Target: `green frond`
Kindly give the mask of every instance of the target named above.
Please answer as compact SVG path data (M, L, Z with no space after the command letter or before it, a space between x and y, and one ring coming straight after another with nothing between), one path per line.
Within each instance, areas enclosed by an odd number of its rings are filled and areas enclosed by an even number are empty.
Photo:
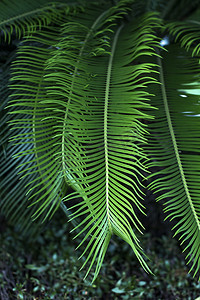
M90 260L90 265L87 274L95 262L94 280L98 274L112 234L116 234L129 243L141 264L148 273L150 271L142 255L142 251L135 230L141 231L142 225L137 216L137 211L143 211L144 207L141 202L143 197L141 181L144 175L146 157L142 150L142 146L146 141L146 128L140 121L151 118L145 111L149 106L148 100L150 96L145 90L147 84L151 83L153 79L149 75L155 65L147 63L140 63L140 57L156 55L153 48L158 45L152 32L160 23L155 16L150 14L127 25L120 21L127 12L126 1L121 1L113 8L93 6L87 9L87 14L81 12L71 19L66 16L62 27L48 27L48 32L39 29L36 34L27 37L18 50L18 56L13 65L11 88L13 92L9 107L16 110L12 113L17 114L11 126L26 131L14 137L13 141L18 145L28 146L28 148L15 155L16 158L26 158L25 162L20 165L22 178L28 178L27 190L29 190L31 205L36 203L41 205L35 216L39 216L48 208L46 216L55 211L63 199L72 201L77 198L76 194L67 196L66 185L71 185L83 200L72 205L72 220L78 217L82 219L76 229L82 227L80 234L86 232L82 242L88 242L83 254L88 255L85 263ZM115 26L120 22L121 26Z
M11 84L10 88L11 92L8 92L8 85L7 78L3 72L2 77L2 81L1 106L2 110L1 129L1 142L2 146L1 167L1 211L7 216L9 221L20 227L20 229L25 235L27 231L29 236L34 234L42 220L46 219L61 205L66 214L70 214L64 204L60 201L67 192L68 187L60 174L58 167L53 170L52 165L52 157L58 146L52 147L52 142L49 128L52 127L52 123L42 120L47 116L43 114L44 106L36 106L41 98L45 99L45 92L43 82L43 78L45 71L45 62L49 58L54 44L59 37L60 25L54 25L53 30L49 27L48 32L38 30L34 37L28 36L20 45L17 58L12 65L12 82L16 84ZM31 218L38 210L40 206L40 217L36 223L31 222ZM11 100L7 111L3 110L8 101L8 97L10 93ZM7 122L12 122L12 130L9 129ZM30 203L36 203L33 207ZM12 142L8 143L12 138ZM2 101L4 96L5 101Z
M23 149L27 149L27 145L17 147L13 143L9 143L9 139L15 134L18 134L22 131L16 130L11 131L8 124L14 117L8 113L9 110L4 108L7 106L10 93L8 86L8 82L10 75L10 65L11 61L15 58L15 53L11 52L7 59L5 63L1 65L1 84L2 84L0 92L1 99L0 116L1 121L0 124L0 178L1 185L0 194L0 210L7 218L9 223L11 223L15 225L19 231L30 238L33 238L41 229L41 225L39 221L34 223L31 222L31 217L34 211L37 210L37 206L32 209L27 209L28 204L28 198L26 195L27 189L26 191L27 178L20 180L19 172L18 165L24 161L24 158L16 160L12 157L14 155Z
M82 241L79 245L83 250L81 258L85 258L82 268L88 265L86 275L96 266L93 280L97 277L112 236L117 235L129 244L145 271L150 272L138 238L144 231L139 215L144 214L144 188L143 184L149 169L156 172L149 176L150 186L158 195L158 200L162 200L167 217L174 223L175 235L179 236L194 274L200 270L200 241L199 172L200 166L199 153L200 149L198 128L199 120L199 21L176 22L188 16L199 4L199 0L195 1L183 0L157 1L119 0L114 1L58 0L52 2L45 0L36 1L24 0L14 1L2 0L0 4L0 25L3 42L9 44L11 40L17 50L15 56L11 55L12 63L10 70L10 59L2 64L0 77L2 82L0 112L1 119L0 123L1 209L15 223L33 233L33 224L29 221L31 215L34 220L38 218L41 222L53 215L60 206L70 214L70 221L77 224L73 230L75 237L82 235ZM168 35L169 41L178 45L169 45L166 52L159 44L163 34ZM148 12L156 9L156 13Z
M174 22L167 24L166 28L169 32L169 33L175 40L175 42L179 42L181 46L182 47L186 49L188 52L191 48L192 50L192 56L199 55L200 48L199 41L200 26L200 22L195 21L193 22L191 21L187 23L185 22Z
M21 0L17 1L13 0L4 0L0 2L0 28L5 40L9 40L7 41L10 42L12 33L18 38L25 35L30 34L34 31L38 30L45 26L47 26L52 23L56 20L60 19L61 20L63 15L68 14L70 10L74 10L80 6L79 1L73 0L75 1L54 0L56 1L42 0L37 1L25 0Z
M60 174L59 167L56 163L54 153L58 151L59 145L54 145L54 140L51 139L54 134L54 128L51 121L45 120L46 114L44 113L45 107L39 104L41 99L45 99L46 95L45 87L43 83L45 71L45 62L49 57L52 50L52 46L58 35L56 29L56 25L52 30L49 28L48 33L44 32L39 33L34 37L30 37L19 47L17 59L13 62L12 69L12 82L14 82L10 87L13 91L10 102L9 108L12 114L18 114L12 121L12 126L15 130L19 130L20 133L12 138L12 142L21 150L13 154L16 160L22 160L17 168L22 179L27 179L26 188L32 203L38 203L40 198L40 215L46 210L45 219L57 209L64 194L66 194L67 186ZM41 43L39 48L37 43Z
M162 52L163 59L157 58L159 67L159 78L161 85L159 89L155 87L154 91L155 95L152 100L152 105L155 105L158 109L155 113L155 121L150 123L149 152L152 161L149 167L157 167L158 171L151 175L151 182L150 187L159 195L157 200L162 200L164 204L167 217L176 222L174 227L175 231L175 235L179 235L181 243L188 252L187 258L188 262L192 262L191 270L195 270L195 274L199 271L200 261L200 208L199 203L200 189L198 188L200 163L199 155L200 151L199 134L198 129L200 124L199 115L200 117L199 98L199 67L198 58L193 58L183 50L181 51L177 45L171 45L167 47L168 53L164 51Z
M155 27L159 26L157 18L150 14L128 25L123 24L115 30L115 24L117 20L124 13L121 6L118 13L109 16L109 12L113 14L113 10L100 13L87 30L85 22L81 23L67 24L63 27L64 37L57 45L54 56L48 60L48 73L45 77L49 85L48 94L55 98L54 102L47 100L40 103L51 105L52 109L52 118L56 123L57 136L62 138L62 148L57 157L64 166L63 170L68 173L74 178L83 201L76 205L71 218L82 217L82 221L75 229L82 228L78 234L85 232L85 236L81 244L88 242L83 254L89 253L84 265L92 257L87 274L96 260L95 279L100 269L111 235L116 234L130 244L140 262L146 271L150 271L141 254L141 249L134 229L141 231L142 226L137 216L137 211L143 211L144 207L142 203L142 186L140 182L143 177L142 173L145 168L144 163L146 157L142 150L142 146L145 142L146 130L141 121L150 118L144 111L149 106L148 101L150 95L145 90L145 86L153 80L148 74L155 65L139 63L141 56L155 55L152 46L157 46L152 33ZM54 111L60 113L60 117L53 118ZM102 22L104 26L102 31Z

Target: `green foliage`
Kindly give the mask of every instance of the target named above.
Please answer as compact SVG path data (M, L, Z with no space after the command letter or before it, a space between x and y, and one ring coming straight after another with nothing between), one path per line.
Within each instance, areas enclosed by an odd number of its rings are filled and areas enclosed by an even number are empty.
M67 233L70 229L70 223L66 224L64 215L59 211L34 242L31 241L27 242L26 239L19 235L15 228L6 226L0 237L1 246L0 251L0 294L3 299L20 299L31 300L36 299L41 300L80 299L84 300L89 299L93 300L102 299L114 299L118 300L135 299L161 299L165 300L172 299L183 300L181 299L195 300L200 294L200 287L199 282L187 273L187 269L184 264L183 257L176 241L167 236L163 235L162 238L156 238L148 234L144 235L143 245L151 259L149 264L155 275L149 276L139 267L137 262L134 258L133 252L129 250L129 246L118 238L112 241L107 254L107 259L103 262L102 275L97 278L94 284L91 284L93 273L89 274L87 279L83 279L82 273L79 270L82 262L76 260L81 253L80 248L74 253L74 243L71 238ZM74 241L78 244L81 240Z
M155 122L149 125L150 133L149 144L153 150L152 155L156 161L150 165L157 166L161 169L157 173L152 174L153 180L150 186L155 190L161 192L158 200L165 199L164 206L164 211L168 212L167 218L173 219L177 217L178 221L174 227L175 231L175 235L179 234L179 239L181 240L181 244L185 244L184 252L191 245L191 241L187 243L188 239L192 238L194 242L187 256L191 262L199 248L200 232L198 211L199 203L199 192L196 187L199 180L198 171L200 168L199 153L198 136L198 130L199 122L198 118L200 110L199 105L199 90L198 74L199 70L198 65L198 59L189 56L174 45L167 47L168 53L163 54L163 62L159 59L160 74L159 72L161 86L156 94L160 94L164 101L161 103L156 97L152 100L153 104L160 110L155 113ZM192 270L197 262L194 258L194 262L191 268ZM170 190L166 190L166 186L170 186ZM166 64L167 60L172 63ZM163 123L168 124L166 128ZM157 137L159 131L159 141Z
M63 208L75 226L76 238L82 237L78 246L84 248L80 258L85 258L82 268L88 263L87 276L95 264L93 281L97 278L112 236L116 235L129 244L144 270L151 273L146 257L139 243L139 238L144 228L139 216L145 213L145 198L146 185L155 192L158 200L162 201L167 217L175 222L174 229L187 253L186 257L191 266L190 270L197 274L200 268L200 211L199 192L200 142L198 133L199 119L199 23L181 21L198 7L198 2L170 1L166 7L163 1L140 1L128 0L99 2L57 1L51 3L45 0L40 2L30 1L8 2L4 0L0 5L2 16L0 23L4 43L15 44L16 50L9 59L2 61L2 83L1 160L1 204L2 212L9 216L13 222L25 229L29 235L34 235L38 228L31 220L30 215L40 223L53 215L59 207ZM168 37L170 45L163 49L161 42L164 36ZM176 19L181 19L174 21L174 7L176 7ZM116 286L113 292L120 293L120 289ZM11 126L11 131L8 127L7 121ZM8 92L8 78L10 83Z

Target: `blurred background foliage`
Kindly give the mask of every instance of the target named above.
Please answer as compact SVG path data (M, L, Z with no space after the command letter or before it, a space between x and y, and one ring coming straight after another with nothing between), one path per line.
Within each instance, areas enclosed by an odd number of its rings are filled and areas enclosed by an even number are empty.
M72 229L72 225L66 222L66 217L62 211L57 211L54 218L46 223L36 227L33 231L34 223L31 223L31 231L35 236L31 240L22 235L19 226L12 225L12 219L8 220L1 214L0 219L0 296L1 300L20 299L28 300L51 299L59 300L64 299L152 299L180 300L184 299L193 300L200 296L200 283L187 272L183 256L176 240L171 239L170 226L168 222L163 223L162 203L156 203L153 194L147 194L147 216L142 221L146 228L146 232L142 240L143 246L151 260L149 265L155 276L146 274L138 264L128 245L122 242L116 236L108 250L107 256L100 274L95 283L91 286L92 274L88 276L87 280L83 280L83 275L79 270L82 264L78 260L80 252L74 250L81 240L72 240L72 236L67 233ZM4 146L9 149L7 137L5 133L8 128L7 117L4 110L7 104L8 91L4 88L9 79L9 66L15 54L16 45L20 41L13 39L11 45L3 41L0 51L1 101L0 110L0 118L6 120L0 124L5 128L1 132L1 153L5 152ZM192 19L198 21L200 17L200 9L193 13ZM180 19L184 19L190 12L183 10ZM12 176L17 176L17 172L12 167ZM1 164L5 157L1 156ZM25 191L21 190L21 198Z
M146 250L147 254L151 260L149 264L155 276L146 274L138 264L132 252L130 251L129 246L116 237L112 242L108 250L107 256L99 276L93 285L91 286L92 272L85 281L79 269L82 263L77 259L81 253L80 250L74 251L75 246L81 241L77 240L73 241L72 236L68 234L71 224L65 222L66 218L62 211L58 211L55 216L43 229L36 239L29 242L20 235L16 228L8 225L5 220L1 219L0 250L0 299L5 300L15 299L32 300L46 300L53 299L58 300L73 299L77 300L82 299L123 299L121 300L131 299L190 300L195 300L200 294L200 284L197 279L193 279L191 274L187 274L187 268L185 265L183 256L177 242L168 235L149 232L145 234L142 245Z

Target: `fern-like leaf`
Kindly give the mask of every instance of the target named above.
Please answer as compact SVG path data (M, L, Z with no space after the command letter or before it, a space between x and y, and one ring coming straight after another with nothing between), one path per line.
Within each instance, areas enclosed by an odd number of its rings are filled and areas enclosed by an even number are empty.
M150 118L144 111L149 105L147 101L150 96L145 90L145 86L153 80L148 75L154 65L137 63L143 55L155 55L152 47L157 45L151 33L158 24L158 20L154 16L149 15L128 25L123 24L113 31L116 21L123 13L123 7L116 7L116 12L109 16L108 12L104 12L95 18L94 22L89 29L83 24L70 23L65 25L63 29L65 38L58 44L54 57L49 60L48 67L51 73L45 76L51 84L48 93L55 98L54 103L47 101L41 102L52 105L52 116L54 111L61 112L58 121L57 135L62 137L62 148L57 158L63 161L64 171L69 173L74 179L78 187L77 192L84 200L73 206L74 212L72 219L82 216L82 221L76 228L82 228L78 234L86 233L81 243L88 241L83 254L88 253L84 266L91 257L91 260L87 275L95 261L97 265L94 275L94 280L100 269L111 235L116 234L129 243L145 270L150 271L141 253L142 253L135 230L141 231L142 226L137 216L137 210L143 212L144 207L142 203L142 187L139 178L143 178L142 172L146 158L142 150L142 146L145 142L146 131L140 120ZM65 199L72 199L76 197L71 195ZM111 45L110 54L107 54L109 47Z
M11 42L11 35L14 34L18 38L30 34L34 31L38 30L45 26L47 26L59 19L61 20L63 16L69 13L70 10L75 10L80 6L79 1L66 1L58 0L54 1L44 0L37 1L25 0L21 0L17 1L13 0L4 0L0 2L0 12L1 10L0 19L0 24L1 34L6 41Z
M151 167L156 167L161 169L153 174L153 180L150 187L161 195L157 199L163 201L165 207L164 211L168 214L167 218L176 222L174 226L175 231L175 235L179 235L181 243L185 245L184 251L188 250L188 263L192 262L191 270L195 269L195 275L198 271L200 266L200 226L199 201L200 191L198 187L199 180L198 176L200 165L199 153L200 153L199 135L198 131L200 110L198 105L199 97L192 92L194 89L199 95L199 82L198 78L199 68L198 59L191 58L191 53L187 54L183 49L180 54L180 49L175 45L168 46L169 53L163 52L163 59L158 58L160 84L160 89L154 89L156 96L152 99L153 103L159 110L156 111L155 121L150 124L150 142L151 148L149 149L152 160Z

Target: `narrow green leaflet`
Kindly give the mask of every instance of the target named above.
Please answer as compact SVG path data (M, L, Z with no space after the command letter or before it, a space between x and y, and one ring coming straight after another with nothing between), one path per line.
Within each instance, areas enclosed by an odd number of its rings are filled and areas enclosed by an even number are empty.
M54 111L60 112L60 118L57 122L57 134L62 136L62 148L58 156L64 166L64 170L74 179L78 186L77 192L82 196L83 200L77 202L76 196L70 195L65 200L74 199L72 219L80 217L79 231L78 235L85 234L80 246L86 241L84 253L87 257L83 266L90 260L90 265L87 271L86 276L95 262L96 264L94 280L98 274L112 234L116 234L129 243L146 272L150 271L143 257L136 232L141 232L142 226L137 216L137 211L143 211L144 207L142 203L143 196L141 183L146 157L141 147L146 141L146 129L140 119L147 120L151 117L144 112L150 107L148 101L150 96L146 91L145 86L153 81L150 74L154 65L149 63L140 63L140 57L148 55L156 55L152 47L157 45L152 33L155 27L160 26L157 18L150 14L128 25L123 24L115 29L115 21L126 11L120 7L116 13L109 16L109 12L103 12L95 20L91 28L87 28L84 23L71 23L64 26L65 37L57 46L54 57L49 60L48 67L51 72L46 75L46 80L50 81L48 93L56 98L54 104L52 102L52 116ZM42 103L49 103L48 100Z
M28 204L40 202L40 215L48 208L45 214L45 219L58 208L61 200L67 189L66 184L62 178L59 165L55 161L54 153L58 150L58 146L52 138L54 135L54 127L52 121L47 119L49 113L44 113L46 106L40 104L41 99L46 99L46 92L44 82L45 66L46 60L50 57L53 45L59 34L59 29L54 26L51 30L50 26L48 32L39 32L33 37L28 37L20 47L18 51L18 55L12 66L12 83L10 88L13 90L9 106L10 110L15 109L9 113L16 115L12 122L12 126L15 130L20 129L20 133L11 139L17 146L21 150L12 154L17 159L19 164L18 169L19 173L22 178L29 178L26 187L27 192L32 203Z
M94 281L99 272L111 238L116 235L129 244L145 271L150 272L139 239L144 230L140 216L145 214L144 191L143 183L148 176L149 186L163 203L167 218L171 219L175 233L183 245L192 271L197 275L200 265L200 239L199 174L200 166L199 115L199 46L200 26L199 22L168 22L177 14L177 19L181 19L198 6L198 0L191 3L187 0L181 1L149 1L127 0L113 1L59 0L52 2L47 1L3 0L0 4L0 23L2 43L17 51L10 70L9 60L2 66L0 75L2 79L0 136L1 146L1 210L15 222L28 230L33 228L27 219L31 211L33 219L44 220L53 215L60 206L69 215L74 227L74 235L83 237L78 247L82 248L83 267L87 266L86 275L94 268ZM165 34L170 43L165 51L159 43ZM162 22L156 13L151 13L154 9L161 14ZM8 121L11 126L8 131ZM8 77L10 81L8 90Z
M52 22L60 20L61 21L64 16L69 13L70 10L74 10L80 7L79 1L66 1L58 0L54 1L44 0L37 1L25 0L17 0L19 1L11 0L2 0L0 3L0 28L3 36L6 41L10 42L12 33L15 37L20 38L25 35L30 34L40 29L44 26L49 26Z
M150 124L149 151L152 161L151 165L153 172L157 166L158 170L152 174L150 187L158 193L158 200L162 200L165 207L164 210L167 214L167 218L173 221L175 233L181 241L187 254L188 263L192 263L191 270L199 271L200 263L200 205L199 198L200 194L199 183L200 157L200 142L199 137L200 115L199 96L200 90L198 58L192 58L185 50L181 50L177 45L169 45L167 48L168 52L162 51L163 59L158 58L159 71L159 77L161 84L160 88L155 88L156 95L151 102L159 109L155 113L155 120Z

